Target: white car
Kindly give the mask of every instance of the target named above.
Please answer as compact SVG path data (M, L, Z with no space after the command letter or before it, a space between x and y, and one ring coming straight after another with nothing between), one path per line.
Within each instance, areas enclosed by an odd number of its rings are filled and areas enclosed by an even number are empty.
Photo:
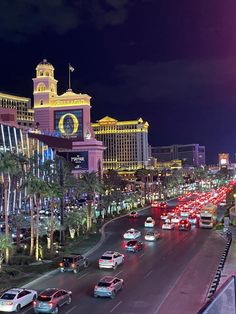
M30 290L22 288L14 288L4 292L0 297L0 311L3 312L18 312L25 306L29 304L37 298L37 292L33 290Z
M167 230L171 230L175 228L175 224L169 219L166 219L162 226L162 229Z
M162 221L163 220L166 220L168 215L168 213L164 212L163 212L160 217Z
M150 241L154 241L160 238L160 233L156 231L152 232L154 231L150 231L146 233L145 236L145 240Z
M173 222L175 224L179 223L180 219L178 216L174 216L171 218L171 222Z
M144 225L146 227L154 227L155 225L155 220L151 217L147 217L147 218Z
M125 239L135 239L141 236L141 232L137 230L132 228L132 229L127 230L124 234L123 237Z
M99 268L111 268L116 269L118 265L119 265L124 263L124 254L118 253L120 252L110 251L106 251L101 257L99 260Z

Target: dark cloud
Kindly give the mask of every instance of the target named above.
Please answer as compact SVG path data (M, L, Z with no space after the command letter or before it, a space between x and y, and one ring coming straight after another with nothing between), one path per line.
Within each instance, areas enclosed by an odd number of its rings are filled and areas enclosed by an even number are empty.
M0 0L0 18L1 22L0 33L0 38L8 41L17 42L29 39L34 35L42 34L44 32L51 32L59 34L63 34L68 31L76 29L80 24L91 23L100 28L104 27L106 25L116 25L124 22L127 16L126 7L128 0L46 0Z
M221 104L229 105L236 103L236 95L235 91L236 81L236 68L235 66L236 58L223 58L221 59L199 60L177 60L166 62L155 62L143 61L133 65L121 65L117 66L113 75L113 79L116 83L111 86L110 84L96 84L90 87L98 96L107 95L110 97L109 102L115 105L123 103L125 105L139 102L158 105L167 104L179 105L177 107L183 107L191 105L206 105L213 106Z

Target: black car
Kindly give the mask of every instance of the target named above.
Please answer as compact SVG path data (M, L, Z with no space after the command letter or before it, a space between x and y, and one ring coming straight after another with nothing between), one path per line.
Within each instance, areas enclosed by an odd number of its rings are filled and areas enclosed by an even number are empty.
M81 254L71 253L71 254L64 257L63 258L62 262L59 264L61 272L69 271L73 271L75 273L79 272L81 268L87 268L88 266L88 259L82 255Z
M191 226L190 222L186 219L182 219L182 221L181 219L178 226L180 231L183 230L183 231L187 231L191 230Z
M134 252L134 253L138 251L142 250L143 246L143 243L140 241L134 240L130 240L132 241L128 241L125 247L126 247L126 251L130 252Z

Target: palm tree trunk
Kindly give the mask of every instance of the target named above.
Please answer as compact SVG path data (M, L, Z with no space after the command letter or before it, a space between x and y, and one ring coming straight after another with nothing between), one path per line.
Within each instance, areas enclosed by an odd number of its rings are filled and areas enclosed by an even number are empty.
M51 203L51 209L50 224L50 234L49 247L51 254L53 251L53 244L54 228L54 201L52 198Z
M34 252L34 210L33 201L33 197L30 197L30 203L31 219L31 233L30 248L30 256L33 256Z
M87 231L90 231L91 230L92 222L92 203L91 199L86 200L88 201L87 210Z
M18 250L20 247L20 231L19 224L16 228L16 244Z
M5 219L5 235L8 240L9 238L9 230L8 213L8 186L9 182L8 181L8 177L6 176L4 176L4 201ZM9 262L9 256L10 254L8 246L5 251L5 261L7 265Z
M38 193L36 193L36 235L35 252L35 257L38 262L39 258L39 213L40 207L39 209L40 203L39 205L40 199L40 194Z

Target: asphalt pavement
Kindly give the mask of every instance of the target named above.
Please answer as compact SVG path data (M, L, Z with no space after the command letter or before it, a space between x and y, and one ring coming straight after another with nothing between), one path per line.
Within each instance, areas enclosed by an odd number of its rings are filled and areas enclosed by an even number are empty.
M191 231L161 230L160 209L150 208L141 212L139 217L135 219L124 217L116 220L107 225L105 229L106 235L105 243L89 256L90 267L77 274L69 273L59 273L48 275L26 286L39 292L49 287L59 287L73 291L73 302L60 309L60 313L69 314L85 313L92 314L120 313L125 314L176 314L180 313L185 314L196 313L205 302L209 286L216 270L226 241L212 230L206 230L193 227ZM93 294L94 285L105 275L114 275L124 279L124 289L113 299L94 299ZM98 270L98 260L106 250L116 250L125 254L125 264L114 270ZM142 240L144 244L144 249L137 253L125 253L125 242L122 237L123 233L132 227L142 230ZM143 237L145 232L144 223L147 216L151 216L158 222L155 229L161 232L161 238L154 243L146 242ZM32 306L22 309L21 313L33 313ZM175 205L174 200L171 205Z

